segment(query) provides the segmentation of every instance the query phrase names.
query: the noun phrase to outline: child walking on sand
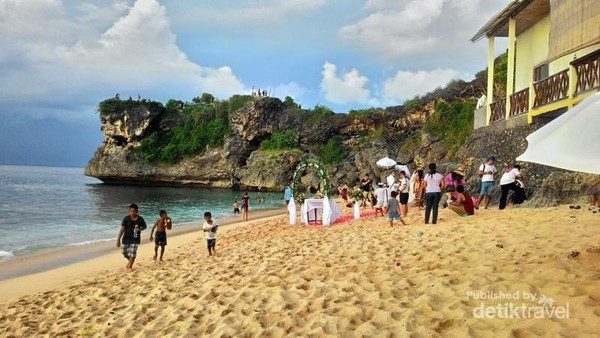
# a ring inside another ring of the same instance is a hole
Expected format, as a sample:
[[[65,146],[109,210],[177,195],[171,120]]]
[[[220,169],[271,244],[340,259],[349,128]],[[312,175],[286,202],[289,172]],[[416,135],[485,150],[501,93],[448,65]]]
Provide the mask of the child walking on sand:
[[[127,270],[131,270],[136,258],[138,246],[139,246],[141,236],[140,232],[148,227],[142,217],[138,215],[138,206],[134,204],[129,205],[129,215],[123,219],[116,243],[116,246],[121,248],[122,254],[128,261]]]
[[[398,199],[397,200],[398,192],[394,191],[392,191],[390,200],[388,202],[388,219],[390,223],[390,226],[393,227],[393,221],[395,220],[400,221],[403,225],[407,225],[403,220],[401,217],[400,205]]]
[[[205,212],[204,215],[203,231],[207,240],[207,245],[209,256],[216,255],[216,250],[215,250],[218,225],[212,218],[212,214],[209,212]]]
[[[160,216],[155,222],[150,234],[150,241],[152,241],[155,229],[156,229],[156,234],[154,238],[155,242],[155,249],[154,247],[155,255],[153,256],[153,260],[157,261],[157,255],[158,247],[161,247],[160,257],[160,261],[163,261],[163,257],[167,240],[166,230],[170,230],[172,225],[172,220],[167,216],[167,212],[165,210],[161,210],[159,214]]]

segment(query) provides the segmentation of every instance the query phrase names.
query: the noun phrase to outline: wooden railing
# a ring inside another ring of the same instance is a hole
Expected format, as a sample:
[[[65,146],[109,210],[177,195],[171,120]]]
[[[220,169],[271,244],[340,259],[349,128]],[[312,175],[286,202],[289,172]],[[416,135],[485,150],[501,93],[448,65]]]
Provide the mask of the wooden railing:
[[[528,112],[529,108],[529,87],[515,93],[510,96],[510,110],[509,115],[510,117],[518,115],[524,113]]]
[[[570,63],[575,67],[578,77],[576,87],[574,94],[577,95],[591,90],[600,88],[600,50],[598,50]]]
[[[545,79],[537,82],[533,84],[535,92],[535,98],[533,106],[535,108],[551,103],[564,99],[568,97],[569,83],[569,76],[568,69],[566,69]]]
[[[499,121],[505,119],[506,115],[506,99],[500,99],[490,104],[491,111],[490,122],[491,123],[492,122]]]

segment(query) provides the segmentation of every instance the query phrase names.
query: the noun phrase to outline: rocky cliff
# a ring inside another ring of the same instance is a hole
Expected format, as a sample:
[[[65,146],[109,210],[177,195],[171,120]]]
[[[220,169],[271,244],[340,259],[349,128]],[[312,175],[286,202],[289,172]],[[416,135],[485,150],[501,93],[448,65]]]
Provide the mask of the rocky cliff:
[[[303,157],[318,157],[315,150],[332,138],[338,139],[347,156],[341,161],[327,166],[334,188],[345,182],[352,186],[365,172],[382,179],[387,173],[374,164],[380,157],[389,156],[414,167],[423,167],[430,162],[439,162],[442,171],[457,166],[464,166],[470,176],[469,187],[472,192],[477,191],[477,180],[474,175],[478,165],[487,155],[494,154],[499,160],[498,166],[501,170],[523,152],[526,146],[525,137],[537,127],[531,126],[508,130],[481,129],[470,133],[463,144],[449,144],[446,133],[426,123],[436,117],[440,126],[453,116],[435,115],[440,102],[474,102],[479,95],[479,86],[473,82],[437,91],[421,99],[419,103],[374,110],[367,113],[315,116],[311,111],[288,105],[276,98],[255,98],[227,116],[229,131],[222,147],[207,147],[198,154],[186,157],[174,164],[145,161],[139,146],[143,139],[156,132],[165,132],[190,120],[180,111],[184,104],[180,102],[178,112],[170,111],[158,103],[146,101],[123,104],[113,102],[110,108],[99,106],[100,119],[105,138],[86,168],[85,174],[98,178],[106,183],[169,185],[193,185],[212,188],[228,188],[248,190],[281,191],[291,179],[295,166]],[[582,195],[585,182],[590,179],[589,175],[570,173],[540,165],[524,164],[531,205],[546,205],[570,201]],[[298,148],[286,150],[261,150],[260,145],[277,133],[295,131]],[[318,187],[319,181],[309,173],[303,180],[307,185]]]

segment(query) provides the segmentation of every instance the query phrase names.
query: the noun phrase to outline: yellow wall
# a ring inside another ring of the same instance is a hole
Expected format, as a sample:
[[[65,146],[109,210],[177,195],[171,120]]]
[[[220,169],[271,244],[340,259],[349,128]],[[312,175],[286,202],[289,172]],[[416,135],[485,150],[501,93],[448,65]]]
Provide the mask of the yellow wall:
[[[550,16],[548,15],[522,34],[517,37],[516,61],[515,88],[515,92],[523,89],[528,88],[533,79],[533,68],[547,59],[549,48]],[[550,68],[550,74],[554,73]],[[519,23],[517,21],[517,28]]]
[[[585,48],[573,53],[568,54],[555,60],[550,63],[549,68],[549,74],[551,75],[559,72],[565,69],[569,68],[570,62],[574,61],[574,54],[579,58],[584,56],[600,48],[600,43],[589,47]]]

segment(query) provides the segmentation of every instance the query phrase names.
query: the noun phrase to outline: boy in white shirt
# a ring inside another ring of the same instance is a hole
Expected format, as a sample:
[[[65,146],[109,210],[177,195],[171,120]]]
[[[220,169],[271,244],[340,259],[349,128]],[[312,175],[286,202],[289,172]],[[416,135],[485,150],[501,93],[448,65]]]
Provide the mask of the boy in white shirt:
[[[209,256],[216,255],[216,249],[215,251],[217,233],[218,225],[212,218],[211,212],[205,212],[204,215],[203,231],[207,240],[207,245]]]

